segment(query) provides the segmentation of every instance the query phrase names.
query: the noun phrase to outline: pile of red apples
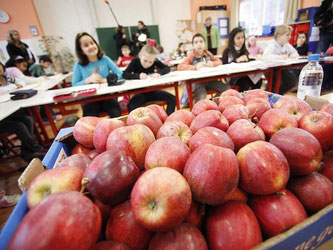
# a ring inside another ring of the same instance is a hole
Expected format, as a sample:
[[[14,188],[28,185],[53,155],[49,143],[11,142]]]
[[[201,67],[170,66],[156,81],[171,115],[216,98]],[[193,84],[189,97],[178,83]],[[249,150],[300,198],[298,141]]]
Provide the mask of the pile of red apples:
[[[73,134],[78,143],[70,155],[54,168],[39,175],[32,183],[27,194],[27,202],[30,209],[18,227],[9,244],[9,249],[181,249],[248,249],[260,244],[263,240],[282,233],[333,202],[333,104],[326,104],[314,112],[306,102],[291,96],[283,96],[273,104],[269,102],[269,93],[257,89],[243,94],[231,89],[222,93],[217,104],[209,100],[201,100],[195,104],[192,111],[179,110],[168,116],[161,106],[152,105],[134,110],[128,116],[126,122],[116,119],[105,119],[93,117],[83,117],[75,124]]]

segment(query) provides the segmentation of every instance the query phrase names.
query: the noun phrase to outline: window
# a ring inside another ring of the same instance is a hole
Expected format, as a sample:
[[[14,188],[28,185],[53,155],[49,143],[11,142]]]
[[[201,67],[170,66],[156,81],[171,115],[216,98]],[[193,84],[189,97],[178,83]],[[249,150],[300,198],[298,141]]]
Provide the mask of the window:
[[[279,25],[283,23],[284,12],[285,6],[285,0],[240,0],[239,13],[239,25],[243,27],[247,35],[267,35],[271,32],[271,27]]]

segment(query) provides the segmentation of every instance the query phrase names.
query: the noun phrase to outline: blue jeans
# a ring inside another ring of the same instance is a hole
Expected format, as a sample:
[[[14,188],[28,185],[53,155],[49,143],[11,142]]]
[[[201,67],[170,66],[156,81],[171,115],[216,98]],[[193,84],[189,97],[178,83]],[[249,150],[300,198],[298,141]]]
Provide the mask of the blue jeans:
[[[333,33],[325,33],[322,31],[320,31],[320,38],[319,43],[317,48],[316,53],[327,52],[325,51],[329,48],[330,44],[333,44]]]

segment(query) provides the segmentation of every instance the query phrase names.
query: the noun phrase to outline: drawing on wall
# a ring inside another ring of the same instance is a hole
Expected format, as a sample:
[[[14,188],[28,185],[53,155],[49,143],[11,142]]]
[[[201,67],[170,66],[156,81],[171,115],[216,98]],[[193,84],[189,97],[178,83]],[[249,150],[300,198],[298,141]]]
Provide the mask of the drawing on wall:
[[[195,24],[193,21],[189,20],[177,20],[176,27],[176,34],[178,39],[178,43],[183,43],[186,45],[186,49],[189,50],[192,46],[192,38],[195,33],[196,33],[195,28]]]

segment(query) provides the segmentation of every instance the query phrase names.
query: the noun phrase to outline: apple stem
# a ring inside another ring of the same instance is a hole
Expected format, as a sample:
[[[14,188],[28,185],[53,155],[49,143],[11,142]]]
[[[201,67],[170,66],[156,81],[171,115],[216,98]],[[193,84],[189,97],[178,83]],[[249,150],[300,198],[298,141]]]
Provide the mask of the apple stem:
[[[82,178],[81,185],[82,185],[81,188],[80,192],[83,193],[87,185],[90,181],[90,179],[88,178]]]
[[[280,196],[281,195],[285,195],[286,193],[286,191],[280,191],[276,192],[276,195]]]
[[[149,207],[152,211],[153,210],[156,208],[156,202],[154,201],[149,203]]]

